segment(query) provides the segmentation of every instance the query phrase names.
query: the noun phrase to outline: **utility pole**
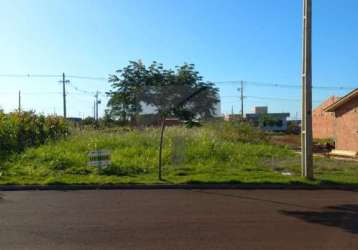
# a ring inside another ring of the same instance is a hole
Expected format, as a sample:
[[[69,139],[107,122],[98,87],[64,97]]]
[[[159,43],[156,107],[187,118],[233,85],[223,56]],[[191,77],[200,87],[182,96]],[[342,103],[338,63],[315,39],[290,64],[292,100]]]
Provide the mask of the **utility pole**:
[[[18,112],[21,113],[21,90],[19,90],[18,95]]]
[[[96,119],[96,100],[94,100],[93,105],[93,115],[95,121]]]
[[[241,119],[245,118],[244,117],[244,92],[243,94],[244,90],[244,81],[240,81],[241,87],[236,90],[240,91],[240,95],[241,107]]]
[[[99,118],[98,113],[98,105],[101,104],[101,100],[98,99],[99,93],[99,92],[97,89],[95,96],[95,119],[97,122]]]
[[[304,5],[303,24],[303,63],[302,86],[302,120],[301,137],[302,159],[301,157],[302,175],[307,178],[313,179],[313,162],[312,143],[313,139],[312,130],[312,0],[303,0]]]
[[[62,79],[61,83],[62,81],[63,93],[63,116],[65,120],[67,117],[67,108],[66,104],[67,106],[66,99],[66,83],[69,83],[70,81],[65,79],[65,73],[62,74]]]
[[[243,96],[244,86],[243,88],[244,83],[245,82],[241,81],[241,89],[240,87],[241,93],[240,99],[241,101],[241,119],[245,118],[244,117],[244,94]]]

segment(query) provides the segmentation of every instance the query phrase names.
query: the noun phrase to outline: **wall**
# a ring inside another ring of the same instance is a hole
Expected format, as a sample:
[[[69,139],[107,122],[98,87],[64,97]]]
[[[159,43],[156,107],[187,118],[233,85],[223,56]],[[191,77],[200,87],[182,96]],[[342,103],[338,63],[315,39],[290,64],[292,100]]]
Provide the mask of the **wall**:
[[[325,101],[313,111],[312,116],[313,134],[313,138],[318,139],[324,139],[333,138],[334,136],[334,127],[335,117],[334,113],[330,112],[325,112],[323,109],[336,102],[337,98],[338,97],[331,97]]]
[[[336,140],[336,149],[341,150],[345,150],[358,152],[358,98],[344,105],[335,112],[336,121],[335,122],[335,131],[334,136]]]

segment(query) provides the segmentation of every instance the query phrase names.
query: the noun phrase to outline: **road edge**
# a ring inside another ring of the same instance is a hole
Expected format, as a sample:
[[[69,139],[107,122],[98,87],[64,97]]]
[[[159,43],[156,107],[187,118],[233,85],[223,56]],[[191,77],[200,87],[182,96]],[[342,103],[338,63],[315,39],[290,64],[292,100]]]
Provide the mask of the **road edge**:
[[[347,185],[325,184],[318,185],[300,184],[118,184],[116,185],[111,185],[0,185],[0,191],[36,191],[34,190],[43,191],[64,191],[87,190],[141,190],[180,189],[224,189],[261,190],[269,189],[274,190],[337,190],[358,191],[358,185]]]

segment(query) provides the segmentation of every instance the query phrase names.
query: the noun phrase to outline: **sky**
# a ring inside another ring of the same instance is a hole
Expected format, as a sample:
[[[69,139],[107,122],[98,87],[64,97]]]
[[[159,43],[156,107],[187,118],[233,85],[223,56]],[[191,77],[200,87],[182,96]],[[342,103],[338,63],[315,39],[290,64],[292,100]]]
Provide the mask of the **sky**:
[[[254,106],[268,105],[271,112],[291,112],[291,118],[300,117],[300,89],[278,87],[286,84],[301,85],[302,0],[106,0],[0,0],[1,5],[0,12],[0,106],[7,111],[16,110],[18,103],[18,90],[22,91],[22,105],[24,109],[47,114],[52,113],[62,114],[61,77],[63,71],[68,76],[81,76],[100,77],[95,79],[68,78],[71,83],[67,86],[68,116],[81,117],[93,114],[93,93],[98,90],[101,94],[100,115],[106,107],[107,98],[103,94],[111,88],[107,81],[108,75],[127,65],[129,60],[141,60],[146,64],[156,61],[163,63],[165,67],[173,68],[184,63],[194,63],[204,80],[216,82],[220,89],[222,113],[240,112],[239,84],[226,82],[244,80],[245,112],[251,112]],[[332,89],[317,88],[313,90],[313,105],[317,104],[331,95],[343,95],[358,84],[358,14],[358,0],[313,0],[313,85],[318,86],[328,86]],[[6,74],[32,75],[41,74],[51,77],[5,77]]]

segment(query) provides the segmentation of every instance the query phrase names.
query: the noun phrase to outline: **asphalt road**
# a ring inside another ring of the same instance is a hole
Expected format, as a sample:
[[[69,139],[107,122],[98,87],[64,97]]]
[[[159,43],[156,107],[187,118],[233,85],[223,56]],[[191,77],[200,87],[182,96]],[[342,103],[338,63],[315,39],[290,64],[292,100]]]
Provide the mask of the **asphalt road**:
[[[0,250],[22,249],[47,250],[64,250],[151,249],[155,250],[166,249],[243,249],[254,250],[258,249],[271,250],[285,249],[310,250],[358,250],[358,193],[351,191],[317,191],[239,190],[117,190],[111,191],[33,191],[1,192],[0,207]]]

